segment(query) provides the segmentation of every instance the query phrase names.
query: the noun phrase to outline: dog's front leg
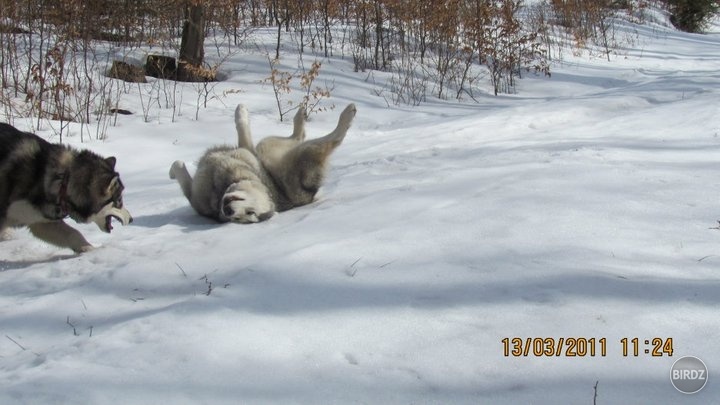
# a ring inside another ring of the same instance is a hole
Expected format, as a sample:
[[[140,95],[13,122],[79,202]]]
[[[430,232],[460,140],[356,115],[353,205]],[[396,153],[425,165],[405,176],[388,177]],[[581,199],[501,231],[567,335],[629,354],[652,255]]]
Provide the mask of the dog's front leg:
[[[63,220],[58,221],[37,223],[29,225],[30,232],[40,239],[59,247],[69,248],[78,253],[86,252],[93,249],[92,245],[88,242],[80,232],[65,223]]]
[[[240,104],[236,107],[235,114],[235,121],[238,140],[238,148],[243,148],[248,150],[253,153],[255,153],[255,149],[253,145],[252,137],[250,128],[249,117],[247,109],[244,105]]]
[[[186,198],[191,202],[192,194],[192,178],[187,170],[185,163],[177,159],[172,165],[170,169],[169,174],[170,179],[174,179],[177,180]]]

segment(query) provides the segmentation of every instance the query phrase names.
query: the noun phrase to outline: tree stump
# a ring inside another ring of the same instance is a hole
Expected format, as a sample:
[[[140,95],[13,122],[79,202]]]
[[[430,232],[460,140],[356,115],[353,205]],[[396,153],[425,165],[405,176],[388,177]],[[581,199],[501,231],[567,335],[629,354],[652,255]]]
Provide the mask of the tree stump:
[[[145,75],[144,70],[141,66],[135,66],[130,64],[126,62],[115,60],[113,63],[108,76],[114,78],[133,83],[146,83]]]
[[[177,64],[175,58],[173,57],[161,55],[148,55],[145,66],[145,71],[146,75],[158,78],[164,79],[177,80]]]
[[[178,61],[173,57],[158,55],[148,55],[145,67],[145,73],[149,76],[165,79],[187,82],[212,82],[217,80],[215,70],[193,65],[183,60]]]

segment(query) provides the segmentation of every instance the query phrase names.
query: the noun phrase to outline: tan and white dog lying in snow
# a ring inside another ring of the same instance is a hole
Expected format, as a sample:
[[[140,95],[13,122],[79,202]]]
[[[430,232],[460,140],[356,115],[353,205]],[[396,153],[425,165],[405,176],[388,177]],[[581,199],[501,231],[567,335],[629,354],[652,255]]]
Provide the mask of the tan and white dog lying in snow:
[[[337,126],[329,135],[305,141],[305,109],[301,107],[295,115],[293,134],[288,137],[269,137],[264,139],[254,148],[251,134],[247,109],[242,105],[238,105],[235,111],[235,120],[238,138],[238,146],[217,146],[206,151],[199,161],[194,178],[190,176],[184,162],[175,160],[170,169],[170,178],[177,180],[186,198],[198,213],[221,222],[254,223],[263,221],[280,212],[311,203],[324,181],[327,163],[331,154],[342,142],[356,114],[355,104],[350,104],[341,112]]]

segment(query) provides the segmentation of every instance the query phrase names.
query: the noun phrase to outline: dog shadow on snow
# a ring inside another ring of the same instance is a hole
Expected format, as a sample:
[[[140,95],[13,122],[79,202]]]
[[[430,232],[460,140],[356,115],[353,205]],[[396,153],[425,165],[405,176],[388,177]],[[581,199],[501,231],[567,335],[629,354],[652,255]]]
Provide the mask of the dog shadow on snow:
[[[204,231],[218,227],[218,223],[210,219],[197,215],[192,208],[188,207],[181,207],[164,213],[147,215],[134,217],[131,226],[152,229],[157,229],[167,226],[172,226],[179,227],[182,233],[189,233],[199,231]],[[8,271],[25,269],[34,265],[49,265],[66,260],[77,258],[83,254],[55,254],[49,257],[12,260],[0,259],[0,273]]]
[[[172,225],[181,227],[183,232],[189,232],[205,230],[217,227],[218,223],[211,219],[200,216],[189,206],[177,208],[171,211],[155,214],[134,217],[132,225],[134,227],[138,226],[143,228],[156,229],[166,226]]]
[[[258,224],[235,224],[229,223],[225,224],[219,223],[212,219],[199,215],[189,206],[184,206],[165,212],[156,214],[144,215],[133,217],[133,221],[132,226],[153,229],[158,229],[168,225],[180,227],[183,232],[188,233],[213,229],[226,225],[237,227],[243,227],[252,226]],[[301,221],[311,214],[313,210],[325,209],[324,204],[325,200],[321,197],[306,206],[293,208],[297,221]],[[276,213],[270,221],[276,220],[279,215],[283,215],[283,213]]]
[[[20,270],[34,265],[45,264],[50,264],[66,260],[75,258],[79,256],[79,254],[66,254],[62,255],[57,255],[41,259],[19,260],[16,261],[0,260],[0,273],[5,271]]]
[[[205,230],[217,227],[217,223],[209,219],[199,216],[189,207],[181,207],[171,211],[159,214],[146,215],[133,218],[132,227],[138,227],[152,229],[157,229],[165,226],[172,225],[180,227],[182,232],[186,233]],[[83,254],[71,254],[57,254],[47,257],[26,259],[10,260],[0,259],[0,273],[7,271],[24,269],[36,265],[49,265],[66,260],[77,258]]]

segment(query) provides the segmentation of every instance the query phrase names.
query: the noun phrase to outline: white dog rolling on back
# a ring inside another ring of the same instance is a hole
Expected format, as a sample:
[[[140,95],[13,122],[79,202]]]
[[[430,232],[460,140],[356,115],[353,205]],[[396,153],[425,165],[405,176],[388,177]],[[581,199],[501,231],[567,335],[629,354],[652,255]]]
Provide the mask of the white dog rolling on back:
[[[247,109],[239,104],[235,112],[235,120],[238,139],[238,147],[221,146],[208,149],[199,161],[195,177],[191,177],[183,161],[175,161],[170,168],[170,178],[177,180],[186,198],[198,213],[221,222],[254,223],[269,219],[273,214],[312,202],[324,179],[327,163],[332,152],[343,140],[356,113],[356,107],[351,103],[341,114],[336,129],[322,138],[305,141],[305,110],[301,107],[295,117],[293,134],[288,137],[269,137],[260,142],[256,149],[253,145]]]

